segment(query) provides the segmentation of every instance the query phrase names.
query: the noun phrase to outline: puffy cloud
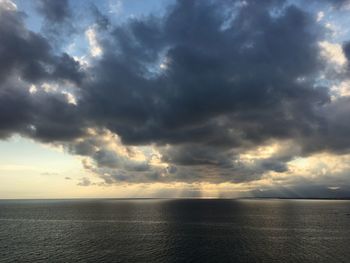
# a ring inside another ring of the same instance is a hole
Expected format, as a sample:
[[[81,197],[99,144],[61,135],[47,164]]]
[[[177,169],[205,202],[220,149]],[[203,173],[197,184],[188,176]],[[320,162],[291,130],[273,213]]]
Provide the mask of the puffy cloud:
[[[346,58],[343,52],[343,50],[340,44],[338,44],[330,43],[326,41],[323,41],[319,43],[321,48],[322,48],[321,54],[327,59],[331,62],[336,64],[340,66],[343,66],[346,62]]]
[[[65,53],[59,55],[54,52],[50,45],[44,37],[27,29],[23,22],[23,17],[21,13],[15,10],[0,7],[0,54],[1,58],[0,67],[0,136],[5,137],[15,133],[19,133],[31,136],[41,140],[51,141],[53,139],[74,137],[82,134],[82,129],[78,123],[78,113],[79,109],[68,103],[65,95],[61,93],[54,94],[36,88],[48,82],[52,82],[64,86],[69,84],[74,85],[81,83],[83,76],[78,62]]]
[[[299,84],[297,79],[317,72],[320,62],[315,34],[310,33],[314,26],[306,13],[292,6],[282,10],[282,14],[277,17],[271,16],[266,6],[254,3],[244,8],[224,31],[221,27],[226,18],[223,11],[224,6],[217,4],[179,1],[164,19],[159,21],[153,18],[131,21],[129,25],[116,28],[113,32],[111,41],[104,49],[106,53],[94,70],[96,77],[88,88],[86,100],[92,113],[108,128],[120,135],[125,143],[132,144],[156,142],[157,143],[180,143],[196,140],[201,143],[241,145],[243,140],[261,142],[270,137],[288,137],[293,132],[302,132],[301,125],[309,126],[309,121],[299,121],[313,114],[313,104],[326,102],[328,98],[327,91],[321,88],[314,88],[311,79]],[[151,70],[153,64],[158,64],[164,55],[169,62],[167,69],[156,74]],[[202,30],[204,24],[207,30]]]

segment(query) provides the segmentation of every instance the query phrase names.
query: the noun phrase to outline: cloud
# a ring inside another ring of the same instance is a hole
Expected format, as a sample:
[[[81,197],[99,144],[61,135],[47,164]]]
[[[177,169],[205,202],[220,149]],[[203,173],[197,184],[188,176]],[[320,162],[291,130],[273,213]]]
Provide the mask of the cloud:
[[[2,58],[0,64],[0,137],[7,137],[14,133],[19,133],[39,139],[49,141],[58,137],[65,138],[74,137],[82,134],[82,128],[79,123],[78,110],[74,105],[67,103],[67,96],[61,92],[51,92],[47,89],[39,89],[37,88],[49,86],[48,83],[55,83],[60,86],[78,85],[82,82],[83,74],[80,70],[80,64],[67,54],[56,54],[50,45],[44,37],[27,29],[24,24],[22,14],[14,10],[5,9],[0,7],[0,52]],[[36,92],[30,92],[31,87],[35,87]]]
[[[328,81],[339,85],[344,82],[344,72],[327,73],[331,62],[337,65],[345,65],[350,56],[349,45],[325,41],[325,28],[315,20],[316,16],[287,1],[248,1],[244,4],[234,4],[230,1],[178,1],[169,7],[163,16],[152,15],[133,18],[116,25],[96,8],[92,8],[95,24],[83,30],[88,40],[92,59],[88,67],[83,67],[68,54],[58,54],[43,35],[32,32],[25,27],[21,13],[1,7],[0,20],[0,50],[2,59],[0,66],[0,136],[4,138],[16,133],[42,141],[64,145],[68,153],[83,156],[85,168],[99,175],[108,184],[121,182],[132,183],[166,183],[177,182],[194,183],[205,182],[217,184],[227,182],[240,184],[258,181],[271,173],[282,175],[290,173],[290,164],[295,158],[311,156],[323,152],[342,155],[349,152],[349,95],[338,96],[334,99]],[[64,1],[55,9],[56,1],[41,1],[41,12],[47,23],[55,24],[70,18],[71,11],[68,2]],[[79,185],[89,185],[89,180],[83,178]],[[323,74],[332,79],[322,79]]]
[[[102,49],[97,40],[96,33],[96,32],[94,28],[95,27],[91,27],[87,29],[85,33],[87,39],[90,47],[90,52],[91,56],[96,57],[96,56],[100,56],[102,53]]]
[[[74,23],[74,19],[76,15],[71,9],[69,0],[58,0],[60,1],[52,0],[39,0],[35,2],[37,11],[43,17],[42,32],[50,39],[52,44],[57,48],[61,46],[59,43],[65,40],[70,36],[77,31],[79,26]]]
[[[121,0],[109,0],[109,11],[110,13],[119,14],[122,12],[123,6],[123,1]]]
[[[88,186],[92,185],[92,184],[89,178],[85,177],[84,177],[82,178],[81,178],[77,185],[80,186]]]
[[[315,37],[307,32],[306,27],[311,31],[313,26],[307,15],[295,7],[288,7],[280,17],[274,18],[260,6],[249,6],[243,10],[226,30],[221,30],[221,26],[225,19],[220,11],[225,7],[194,2],[186,3],[180,1],[161,25],[153,19],[142,21],[132,21],[127,28],[116,28],[113,33],[114,38],[109,46],[118,48],[105,48],[106,54],[94,70],[98,74],[95,82],[90,85],[91,92],[86,99],[93,113],[110,129],[120,135],[125,143],[132,144],[156,142],[157,143],[179,143],[195,140],[205,143],[241,144],[242,137],[238,134],[243,133],[248,140],[263,140],[271,136],[287,136],[297,124],[292,122],[304,117],[304,112],[313,113],[309,101],[327,102],[327,94],[325,90],[312,88],[310,82],[297,83],[297,78],[316,72],[320,61]],[[149,72],[150,67],[158,62],[162,55],[170,61],[168,68],[164,73],[160,72],[153,77],[154,72]],[[277,134],[267,129],[273,127],[286,127]],[[253,18],[247,15],[251,12],[260,12]],[[201,32],[202,24],[206,25],[207,32]],[[286,32],[279,36],[280,40],[275,39],[279,32]],[[118,106],[107,109],[113,102]],[[290,50],[294,51],[294,57],[288,54]],[[271,120],[271,125],[261,125]],[[275,114],[273,120],[268,116]]]
[[[30,82],[34,82],[41,80],[55,81],[66,80],[75,82],[79,82],[82,76],[79,72],[79,65],[75,60],[65,53],[58,55],[54,54],[52,49],[46,38],[27,29],[23,22],[23,17],[21,13],[11,10],[0,8],[0,20],[1,24],[0,29],[1,35],[0,40],[2,60],[0,66],[0,81],[3,82],[7,80],[5,78],[14,74],[26,81]]]
[[[110,20],[107,15],[103,14],[96,6],[92,4],[90,9],[91,9],[92,14],[95,19],[95,23],[97,26],[99,30],[104,30],[108,29],[111,24]]]
[[[6,10],[15,11],[17,10],[17,5],[13,2],[10,0],[1,0],[0,2],[1,8]]]
[[[343,51],[348,61],[350,61],[350,42],[345,42],[347,43],[344,43],[343,47]]]
[[[339,9],[343,9],[347,10],[349,6],[350,2],[349,0],[323,0],[319,2],[324,2],[330,4],[332,8]]]
[[[62,0],[58,1],[52,0],[38,0],[37,3],[37,7],[38,11],[42,14],[45,19],[52,23],[60,23],[64,21],[66,19],[71,16],[71,11],[69,7],[69,3],[68,0]]]
[[[59,173],[53,172],[42,172],[41,175],[46,176],[52,176],[59,175]]]
[[[316,17],[317,22],[319,22],[323,19],[325,15],[323,11],[321,11],[317,13],[317,19]]]
[[[330,43],[326,41],[323,41],[319,43],[319,44],[322,49],[321,54],[327,59],[331,62],[336,64],[340,66],[343,66],[346,62],[346,58],[343,52],[343,50],[340,44],[338,44]]]

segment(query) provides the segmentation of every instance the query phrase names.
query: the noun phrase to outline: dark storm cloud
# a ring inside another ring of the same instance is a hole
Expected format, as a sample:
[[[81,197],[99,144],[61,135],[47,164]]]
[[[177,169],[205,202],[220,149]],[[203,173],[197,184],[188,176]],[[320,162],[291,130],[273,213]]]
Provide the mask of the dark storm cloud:
[[[344,42],[343,49],[344,53],[348,61],[350,61],[350,42],[346,42],[345,44]]]
[[[77,31],[76,23],[75,25],[74,21],[75,15],[70,5],[70,0],[36,0],[36,6],[37,10],[42,16],[44,18],[42,26],[42,31],[50,40],[50,44],[57,48],[61,47],[62,42],[66,41],[71,35]],[[77,25],[79,26],[79,22]]]
[[[29,31],[24,27],[21,14],[11,11],[0,9],[0,43],[1,47],[0,52],[1,52],[0,77],[0,81],[3,82],[5,78],[15,70],[20,70],[23,77],[31,81],[36,81],[36,80],[47,76],[47,72],[45,70],[43,65],[46,63],[50,63],[51,58],[49,54],[50,47],[45,39],[39,35]]]
[[[310,152],[314,152],[325,151],[332,152],[340,154],[344,154],[349,152],[350,142],[348,138],[348,135],[350,131],[350,101],[348,95],[324,107],[320,111],[320,115],[321,121],[318,129],[315,129],[313,133],[311,133],[304,137],[300,139],[305,151]]]
[[[36,82],[42,80],[47,80],[58,81],[65,80],[77,82],[81,81],[82,75],[79,71],[79,64],[67,54],[55,55],[51,47],[46,38],[38,34],[28,30],[23,23],[23,15],[18,12],[6,10],[0,8],[0,52],[1,57],[0,66],[0,81],[3,82],[6,78],[12,74],[16,74],[20,77],[29,82]]]
[[[37,0],[37,7],[38,11],[42,14],[44,18],[53,23],[62,23],[63,21],[71,16],[71,11],[69,7],[69,3],[68,0]]]
[[[320,55],[319,42],[323,37],[323,30],[311,14],[285,1],[196,1],[180,0],[170,6],[163,17],[153,15],[128,20],[118,25],[112,25],[109,19],[95,7],[91,9],[95,19],[97,34],[103,30],[103,38],[98,39],[104,54],[95,60],[83,71],[79,63],[67,54],[57,54],[44,36],[25,29],[20,13],[1,9],[0,24],[0,136],[4,137],[14,133],[19,133],[46,142],[66,141],[65,146],[71,153],[90,157],[97,164],[92,169],[102,175],[107,183],[118,182],[168,182],[172,181],[195,182],[201,181],[218,182],[240,182],[256,180],[269,171],[280,173],[288,170],[287,163],[296,156],[322,151],[345,153],[349,150],[348,97],[331,103],[329,88],[321,86],[317,79],[324,68],[326,61]],[[87,127],[100,131],[109,130],[119,136],[125,145],[154,145],[162,153],[162,161],[169,163],[169,168],[155,169],[147,161],[134,161],[110,149],[106,143],[86,133]],[[67,1],[40,1],[40,10],[47,25],[69,27],[71,12]],[[247,162],[240,160],[240,154],[271,141],[289,140],[301,147],[299,152],[292,150]],[[23,85],[35,84],[39,86],[44,82],[54,83],[62,87],[68,83],[76,87],[77,105],[67,102],[67,96],[62,93],[48,93],[41,90],[31,95]],[[344,52],[349,60],[349,44],[344,44]]]
[[[279,173],[289,170],[285,164],[293,158],[293,154],[291,153],[280,151],[269,157],[257,158],[247,162],[239,156],[240,150],[225,149],[220,147],[188,144],[185,145],[168,147],[159,149],[162,155],[162,160],[167,163],[171,163],[178,166],[180,171],[175,171],[176,175],[171,178],[181,181],[178,177],[182,178],[181,167],[203,169],[203,177],[200,175],[195,176],[190,180],[197,181],[204,181],[213,182],[223,180],[223,181],[240,182],[249,181],[260,178],[262,174],[268,171],[273,171]],[[208,176],[211,170],[212,174]]]
[[[292,138],[303,147],[304,154],[324,150],[337,151],[337,147],[350,148],[346,137],[341,136],[341,145],[333,141],[332,131],[325,129],[335,109],[331,109],[328,88],[317,85],[315,78],[323,68],[324,62],[321,57],[318,42],[322,37],[322,29],[315,23],[313,16],[292,5],[284,5],[284,1],[248,1],[248,5],[232,5],[231,1],[212,2],[206,1],[178,1],[161,19],[153,16],[140,19],[134,19],[111,30],[111,37],[103,42],[104,55],[93,69],[95,78],[86,87],[83,101],[91,118],[96,119],[99,126],[105,127],[120,135],[124,143],[134,145],[154,143],[158,145],[170,144],[168,151],[161,151],[164,161],[177,166],[200,167],[214,169],[213,178],[204,178],[196,172],[184,174],[179,170],[171,178],[175,180],[194,181],[199,180],[216,181],[215,175],[225,181],[247,181],[257,179],[267,171],[282,172],[287,171],[287,164],[294,156],[258,160],[250,167],[238,160],[239,151],[250,149],[271,139],[283,140]],[[321,142],[327,138],[332,140],[328,145]],[[147,179],[162,180],[158,176]],[[132,175],[128,175],[131,181],[136,180]],[[238,149],[236,153],[232,154],[232,149]]]
[[[34,84],[40,86],[45,82],[59,84],[69,83],[76,84],[80,83],[83,77],[79,64],[72,58],[66,54],[57,55],[44,37],[27,29],[23,22],[23,14],[12,10],[5,9],[0,6],[0,107],[1,111],[0,116],[0,137],[6,137],[14,133],[20,133],[28,135],[41,140],[48,141],[71,138],[82,134],[82,127],[77,114],[79,109],[68,103],[65,95],[49,93],[40,90],[34,95],[30,94],[29,87]]]
[[[322,67],[317,43],[319,29],[308,14],[294,6],[281,7],[280,3],[270,6],[272,2],[251,2],[246,6],[238,8],[233,18],[224,11],[231,7],[230,1],[217,3],[206,1],[178,1],[162,19],[151,17],[144,19],[136,19],[114,29],[110,40],[104,46],[104,56],[94,69],[95,79],[88,85],[85,100],[92,115],[102,125],[121,135],[124,142],[128,144],[168,143],[175,144],[194,142],[201,144],[223,145],[227,147],[260,143],[270,138],[288,138],[311,133],[319,121],[314,109],[328,102],[329,97],[327,89],[315,86],[312,78]],[[279,14],[271,14],[272,8],[278,8]],[[164,71],[158,67],[162,62],[165,66]]]

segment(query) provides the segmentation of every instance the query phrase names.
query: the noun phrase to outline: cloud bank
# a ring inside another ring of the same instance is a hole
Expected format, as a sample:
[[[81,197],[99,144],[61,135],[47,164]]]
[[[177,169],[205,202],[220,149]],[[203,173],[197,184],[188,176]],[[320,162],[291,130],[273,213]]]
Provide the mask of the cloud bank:
[[[334,46],[319,44],[327,38],[328,29],[317,21],[314,14],[298,5],[283,0],[255,1],[178,1],[168,6],[164,14],[131,18],[115,25],[94,5],[90,10],[95,22],[86,28],[85,33],[91,50],[85,62],[57,47],[56,38],[50,39],[47,28],[61,27],[74,28],[73,10],[68,1],[41,1],[36,6],[46,25],[41,32],[33,32],[26,26],[24,13],[9,7],[9,1],[0,2],[0,138],[5,139],[15,134],[52,144],[63,145],[67,152],[85,157],[84,167],[102,178],[106,184],[121,183],[198,183],[269,184],[268,189],[275,187],[281,176],[285,186],[310,188],[315,189],[315,182],[322,180],[322,190],[332,191],[347,185],[346,167],[341,171],[331,168],[309,182],[304,178],[309,170],[303,170],[303,178],[295,171],[299,159],[310,160],[320,154],[343,157],[349,155],[350,143],[350,93],[341,93],[340,87],[349,79],[350,46],[348,40],[340,44],[340,54],[345,60],[338,70],[334,70],[332,52],[325,52]],[[345,0],[331,3],[337,11],[345,5]],[[344,158],[341,163],[347,163],[350,159]],[[85,179],[79,184],[89,185]]]

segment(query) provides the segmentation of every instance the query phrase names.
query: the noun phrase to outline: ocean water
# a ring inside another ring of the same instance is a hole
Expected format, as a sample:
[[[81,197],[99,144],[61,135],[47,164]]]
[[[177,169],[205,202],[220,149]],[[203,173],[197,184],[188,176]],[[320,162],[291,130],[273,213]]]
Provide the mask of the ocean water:
[[[54,200],[0,201],[0,262],[120,262],[275,262],[350,262],[350,201],[280,200],[169,200],[162,199],[121,200]]]

